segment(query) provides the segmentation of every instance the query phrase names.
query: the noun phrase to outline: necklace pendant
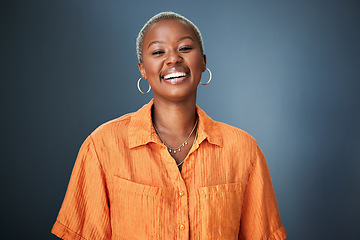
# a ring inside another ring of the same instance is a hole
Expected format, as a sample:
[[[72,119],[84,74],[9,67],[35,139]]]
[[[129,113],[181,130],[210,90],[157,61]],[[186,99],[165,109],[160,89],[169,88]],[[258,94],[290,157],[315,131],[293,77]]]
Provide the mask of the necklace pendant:
[[[161,137],[159,131],[157,129],[155,124],[153,122],[153,126],[163,145],[165,145],[165,146],[169,152],[170,153],[174,153],[179,152],[181,151],[181,147],[183,147],[188,144],[188,141],[195,129],[198,124],[198,119],[197,119],[193,128],[188,137],[179,147],[175,148],[173,148],[169,147]],[[197,132],[196,130],[195,137],[195,141],[194,139],[193,146],[197,137]],[[181,162],[178,166],[182,164],[184,162]]]

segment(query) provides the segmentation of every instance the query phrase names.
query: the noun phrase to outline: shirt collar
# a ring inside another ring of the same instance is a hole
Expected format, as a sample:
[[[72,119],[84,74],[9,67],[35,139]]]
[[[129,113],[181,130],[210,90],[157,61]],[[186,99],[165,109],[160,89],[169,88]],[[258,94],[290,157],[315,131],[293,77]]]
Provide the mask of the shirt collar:
[[[161,143],[154,129],[152,124],[151,111],[153,104],[153,99],[147,104],[145,105],[136,112],[132,114],[131,119],[129,125],[128,133],[129,139],[129,147],[132,148],[140,146],[145,145],[150,142]],[[221,147],[223,146],[223,142],[221,134],[219,129],[215,121],[210,118],[203,110],[196,106],[196,110],[199,117],[198,136],[197,140],[199,144],[206,139],[209,143],[217,145]]]

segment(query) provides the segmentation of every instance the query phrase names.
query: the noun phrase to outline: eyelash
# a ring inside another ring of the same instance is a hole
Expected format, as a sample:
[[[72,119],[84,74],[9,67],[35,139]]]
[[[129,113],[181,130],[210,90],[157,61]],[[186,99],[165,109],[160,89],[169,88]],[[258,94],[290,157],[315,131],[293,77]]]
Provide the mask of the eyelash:
[[[180,47],[179,51],[188,51],[194,49],[190,46],[184,46]]]
[[[159,55],[164,53],[164,51],[162,50],[159,50],[155,51],[151,54],[154,55]]]
[[[193,49],[193,47],[189,46],[183,46],[179,48],[180,53],[181,52],[185,52],[189,51]],[[165,53],[165,51],[163,50],[157,50],[153,52],[152,51],[152,55],[160,55]]]

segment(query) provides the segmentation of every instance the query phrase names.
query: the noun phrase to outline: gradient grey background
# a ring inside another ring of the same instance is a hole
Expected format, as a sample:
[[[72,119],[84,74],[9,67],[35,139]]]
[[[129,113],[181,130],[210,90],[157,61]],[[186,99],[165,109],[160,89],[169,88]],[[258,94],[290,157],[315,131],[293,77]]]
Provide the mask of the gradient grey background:
[[[136,82],[139,77],[135,47],[135,39],[139,30],[149,18],[160,11],[171,10],[184,15],[197,24],[203,34],[209,67],[213,73],[213,80],[209,86],[199,86],[198,103],[212,118],[243,129],[256,138],[267,159],[283,223],[288,233],[288,239],[360,239],[360,123],[360,1],[309,1],[267,1],[153,1],[87,1],[34,0],[30,1],[2,1],[0,10],[1,28],[1,162],[0,173],[1,195],[0,239],[57,239],[50,231],[61,205],[78,150],[85,138],[100,124],[129,112],[135,111],[151,99],[151,94],[144,96],[137,91]]]

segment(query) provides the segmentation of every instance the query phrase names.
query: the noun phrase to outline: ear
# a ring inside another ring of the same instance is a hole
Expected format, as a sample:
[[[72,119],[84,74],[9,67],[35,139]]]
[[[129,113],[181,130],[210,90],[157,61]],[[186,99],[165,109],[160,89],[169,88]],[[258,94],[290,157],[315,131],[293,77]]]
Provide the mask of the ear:
[[[145,79],[147,79],[146,71],[144,66],[142,62],[138,62],[138,67],[143,79],[147,80]]]
[[[207,61],[206,56],[207,55],[203,54],[203,61],[202,65],[203,63],[203,68],[202,72],[205,72],[206,70],[206,63]]]

